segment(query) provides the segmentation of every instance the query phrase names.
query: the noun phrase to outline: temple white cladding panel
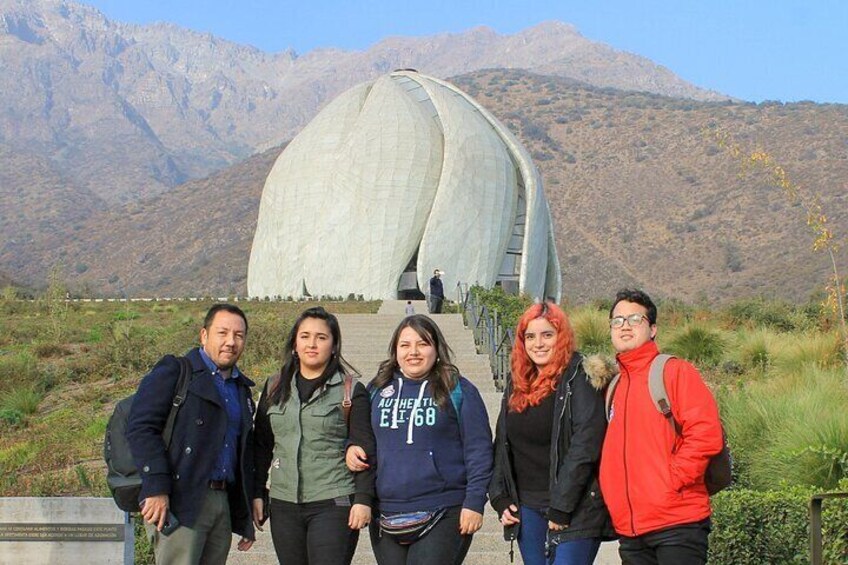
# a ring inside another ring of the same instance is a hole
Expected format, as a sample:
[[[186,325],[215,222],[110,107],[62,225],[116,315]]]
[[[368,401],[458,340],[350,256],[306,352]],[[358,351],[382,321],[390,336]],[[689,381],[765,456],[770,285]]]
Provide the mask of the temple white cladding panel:
[[[321,111],[282,152],[265,182],[248,269],[248,294],[255,297],[347,296],[352,293],[371,299],[397,298],[402,273],[415,271],[419,289],[427,293],[429,279],[436,268],[446,271],[442,278],[448,296],[458,281],[490,287],[499,281],[533,297],[561,296],[561,275],[553,239],[550,215],[538,172],[524,148],[498,120],[454,85],[411,71],[398,71],[346,91]]]

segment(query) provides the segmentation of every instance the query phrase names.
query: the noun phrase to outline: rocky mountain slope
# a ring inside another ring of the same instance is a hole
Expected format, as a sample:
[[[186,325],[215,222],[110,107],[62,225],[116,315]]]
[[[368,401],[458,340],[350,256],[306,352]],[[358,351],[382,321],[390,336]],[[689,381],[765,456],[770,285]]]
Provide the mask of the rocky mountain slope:
[[[704,135],[704,129],[718,127],[734,134],[742,143],[770,151],[801,187],[821,193],[823,206],[838,237],[844,238],[848,192],[848,105],[764,104],[703,102],[587,86],[571,80],[516,71],[487,70],[450,79],[481,102],[510,127],[531,152],[542,173],[545,191],[551,204],[567,299],[581,300],[608,295],[623,284],[640,286],[663,296],[720,301],[761,294],[803,301],[823,286],[828,265],[825,256],[813,254],[802,211],[759,177],[740,176],[741,166]],[[38,280],[45,267],[60,261],[77,290],[168,296],[244,293],[247,264],[263,181],[280,149],[276,147],[206,179],[182,184],[167,194],[91,216],[80,224],[34,242],[36,261],[14,263],[14,272],[25,273],[28,281]],[[9,264],[10,256],[0,254],[0,264]]]
[[[748,145],[769,150],[801,185],[817,191],[837,235],[844,233],[847,167],[848,110],[842,105],[740,103],[689,84],[646,59],[587,40],[572,26],[552,21],[506,37],[486,28],[419,38],[390,37],[361,52],[320,49],[302,55],[289,51],[273,54],[167,24],[137,26],[111,21],[93,7],[57,0],[0,0],[0,85],[4,98],[0,121],[0,272],[23,285],[43,285],[50,266],[61,263],[72,286],[79,292],[175,295],[244,293],[248,255],[263,181],[284,141],[296,134],[329,100],[348,87],[397,68],[414,68],[438,77],[450,77],[504,121],[530,149],[542,173],[554,217],[567,297],[578,300],[602,295],[627,282],[686,299],[725,299],[764,292],[801,301],[820,287],[828,267],[824,257],[812,255],[802,213],[761,179],[739,176],[740,166],[702,135],[705,128],[722,127]]]
[[[163,23],[141,27],[112,21],[92,7],[64,0],[0,0],[0,88],[4,94],[4,111],[0,113],[0,142],[5,150],[41,156],[66,177],[60,192],[89,191],[108,206],[159,194],[187,180],[203,176],[291,138],[332,98],[351,86],[397,68],[412,67],[441,78],[484,68],[520,68],[583,80],[590,84],[700,99],[724,98],[685,82],[652,61],[585,39],[571,25],[549,22],[513,35],[500,35],[485,27],[461,33],[415,38],[390,37],[364,51],[314,50],[301,56],[290,50],[274,54]],[[16,191],[27,191],[30,176],[38,172],[20,164],[11,183]]]

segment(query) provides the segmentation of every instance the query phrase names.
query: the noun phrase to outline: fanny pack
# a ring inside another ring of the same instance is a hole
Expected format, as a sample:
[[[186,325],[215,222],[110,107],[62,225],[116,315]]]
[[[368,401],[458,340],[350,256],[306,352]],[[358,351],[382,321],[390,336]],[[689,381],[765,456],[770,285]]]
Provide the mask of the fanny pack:
[[[385,515],[380,515],[379,523],[381,535],[386,534],[392,536],[397,543],[404,545],[412,544],[426,535],[444,515],[447,509],[443,508],[435,511],[419,511]]]

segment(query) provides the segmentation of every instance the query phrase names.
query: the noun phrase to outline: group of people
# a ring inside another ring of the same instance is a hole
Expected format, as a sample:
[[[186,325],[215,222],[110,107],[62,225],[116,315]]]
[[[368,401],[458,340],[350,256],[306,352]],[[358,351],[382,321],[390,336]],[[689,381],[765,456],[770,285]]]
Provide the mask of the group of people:
[[[548,302],[532,305],[519,320],[511,362],[512,375],[504,394],[493,438],[485,405],[478,390],[452,362],[452,352],[438,326],[427,315],[407,315],[397,326],[375,377],[365,386],[342,356],[342,336],[337,318],[319,306],[307,309],[297,318],[285,343],[279,372],[268,378],[255,405],[249,379],[236,367],[249,330],[246,316],[236,305],[218,304],[209,310],[200,333],[201,346],[186,354],[194,372],[167,446],[162,437],[175,395],[179,363],[167,356],[142,380],[131,409],[127,437],[142,477],[140,505],[158,564],[225,564],[233,533],[241,536],[237,549],[247,551],[267,522],[280,564],[350,564],[362,529],[367,528],[378,565],[461,564],[481,523],[487,497],[500,518],[506,540],[516,540],[525,564],[591,564],[602,541],[618,538],[623,564],[706,563],[710,508],[703,477],[709,459],[723,447],[716,403],[693,366],[672,358],[665,367],[665,382],[678,434],[655,408],[648,390],[648,370],[658,351],[655,344],[657,308],[641,291],[621,291],[610,310],[611,341],[617,353],[617,364],[580,355],[567,314]],[[618,373],[615,389],[606,396],[609,382]]]

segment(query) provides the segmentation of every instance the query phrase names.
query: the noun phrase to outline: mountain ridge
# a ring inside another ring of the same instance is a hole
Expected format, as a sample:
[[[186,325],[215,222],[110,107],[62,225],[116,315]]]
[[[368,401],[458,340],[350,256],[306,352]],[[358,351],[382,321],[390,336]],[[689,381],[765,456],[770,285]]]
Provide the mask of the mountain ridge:
[[[0,87],[14,95],[6,101],[7,111],[0,115],[0,139],[14,147],[40,153],[63,167],[74,182],[93,191],[110,206],[161,193],[187,180],[205,176],[265,148],[289,140],[330,100],[347,88],[400,67],[412,67],[441,78],[492,67],[545,68],[545,74],[574,75],[597,86],[628,87],[706,99],[728,98],[690,85],[646,59],[583,38],[572,25],[550,21],[511,35],[500,35],[489,28],[473,28],[467,32],[419,37],[389,37],[362,51],[314,50],[300,56],[290,49],[274,54],[164,22],[144,26],[114,22],[91,6],[57,0],[0,1],[0,58],[5,62]],[[559,53],[574,53],[571,59],[558,61]],[[114,183],[101,183],[103,177],[115,179]],[[627,71],[635,67],[640,77]],[[643,73],[654,73],[647,82]]]
[[[570,80],[511,70],[483,70],[450,79],[499,118],[528,149],[542,174],[544,190],[550,205],[563,275],[564,296],[571,302],[611,295],[620,286],[633,285],[665,297],[726,302],[740,297],[764,295],[802,302],[821,289],[829,272],[826,257],[814,254],[802,213],[761,177],[740,175],[742,167],[703,133],[709,127],[732,131],[745,146],[766,149],[809,189],[821,192],[821,202],[838,237],[844,238],[848,197],[848,162],[843,147],[848,135],[848,106],[798,103],[785,105],[701,102],[593,87]],[[117,295],[128,289],[133,296],[244,295],[248,261],[263,183],[282,147],[275,147],[204,179],[190,181],[167,193],[109,211],[97,212],[80,225],[33,242],[38,261],[15,262],[15,271],[26,281],[44,280],[40,268],[62,262],[71,285],[80,292]],[[0,253],[0,264],[10,264],[9,257]]]
[[[111,21],[93,7],[55,0],[0,0],[0,88],[8,94],[0,125],[0,271],[24,285],[42,285],[51,264],[63,264],[71,286],[88,293],[181,295],[242,293],[261,186],[280,148],[339,92],[397,68],[413,67],[435,77],[452,79],[506,124],[529,149],[543,176],[554,219],[567,297],[580,300],[608,293],[619,283],[636,284],[679,298],[727,300],[745,294],[772,293],[795,300],[805,300],[823,282],[828,265],[808,251],[803,223],[784,219],[796,211],[760,181],[738,180],[739,167],[702,136],[704,128],[723,127],[754,147],[766,147],[799,178],[820,190],[835,227],[845,226],[847,106],[807,104],[749,104],[692,86],[649,60],[585,39],[573,25],[549,21],[508,36],[486,27],[422,37],[387,37],[364,50],[316,49],[300,55],[290,48],[273,54],[167,23],[142,26]]]

